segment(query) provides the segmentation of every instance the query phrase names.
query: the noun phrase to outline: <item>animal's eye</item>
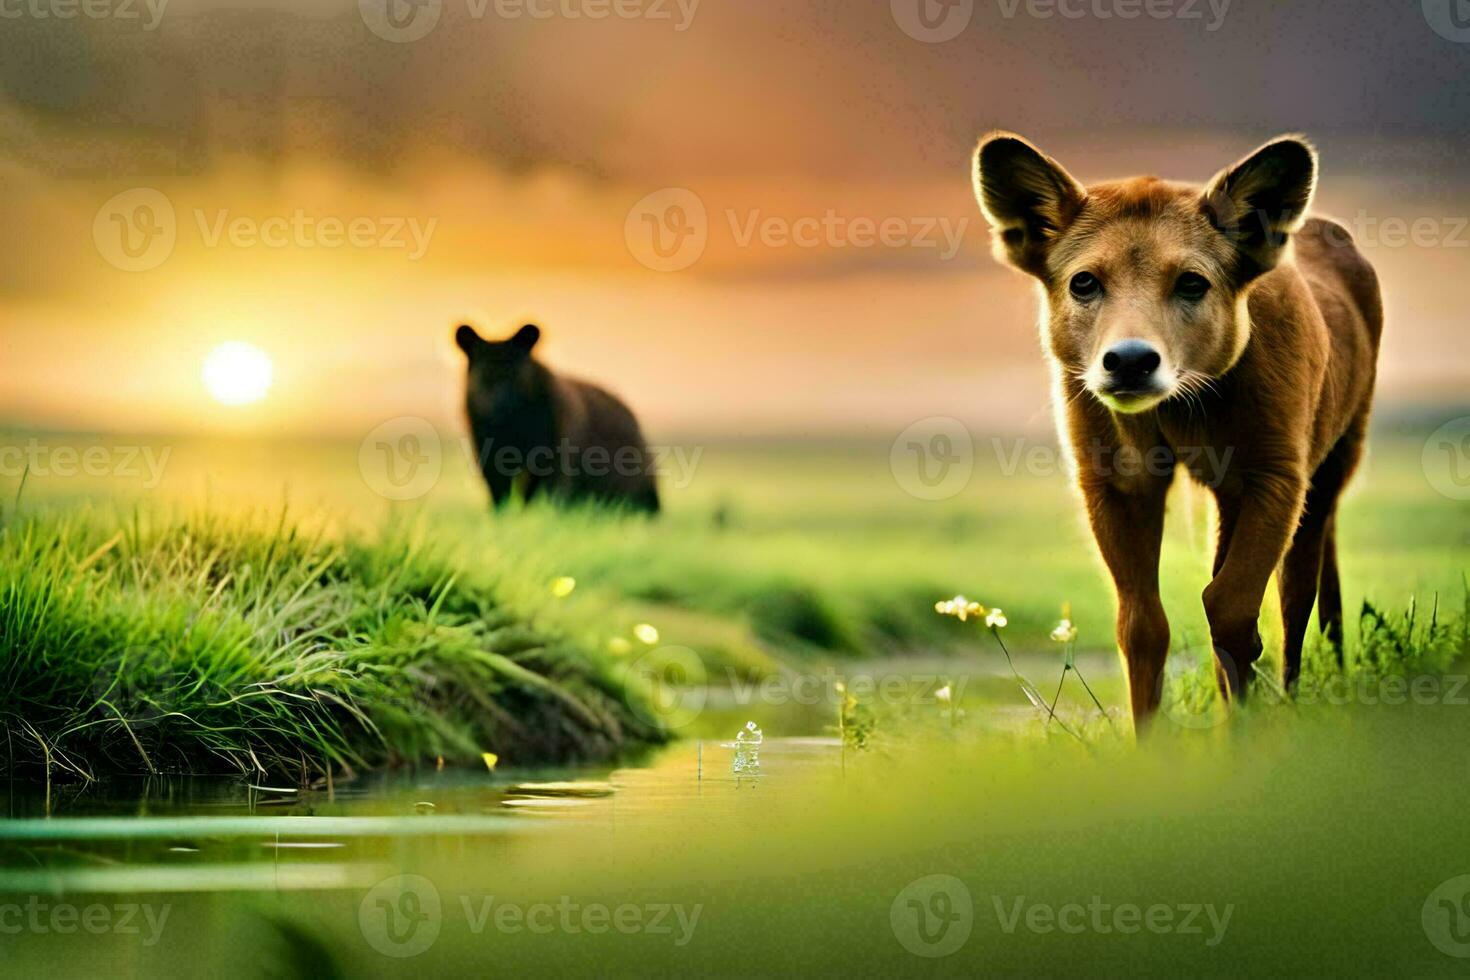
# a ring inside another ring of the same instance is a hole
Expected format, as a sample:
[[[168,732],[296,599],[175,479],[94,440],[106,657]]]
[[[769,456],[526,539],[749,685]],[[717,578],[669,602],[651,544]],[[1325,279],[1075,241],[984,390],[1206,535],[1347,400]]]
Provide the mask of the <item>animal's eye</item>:
[[[1087,301],[1099,296],[1103,288],[1100,282],[1093,274],[1086,272],[1081,272],[1074,275],[1070,280],[1069,287],[1072,296],[1079,301]]]
[[[1200,300],[1210,288],[1210,282],[1198,273],[1186,272],[1181,275],[1177,281],[1175,287],[1176,294],[1182,298],[1189,300]]]

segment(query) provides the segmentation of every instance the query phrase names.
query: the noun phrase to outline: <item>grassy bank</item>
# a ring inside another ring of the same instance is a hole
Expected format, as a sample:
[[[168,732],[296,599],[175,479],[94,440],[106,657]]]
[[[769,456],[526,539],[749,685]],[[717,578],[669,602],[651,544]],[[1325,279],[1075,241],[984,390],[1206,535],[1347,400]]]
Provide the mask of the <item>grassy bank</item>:
[[[91,777],[111,772],[218,771],[305,778],[401,761],[475,761],[486,750],[518,762],[602,758],[660,735],[629,707],[639,703],[605,653],[587,649],[546,622],[528,602],[507,600],[490,574],[458,567],[417,529],[390,525],[371,540],[305,528],[284,515],[122,520],[84,512],[11,520],[0,532],[0,708],[6,733],[7,767]]]

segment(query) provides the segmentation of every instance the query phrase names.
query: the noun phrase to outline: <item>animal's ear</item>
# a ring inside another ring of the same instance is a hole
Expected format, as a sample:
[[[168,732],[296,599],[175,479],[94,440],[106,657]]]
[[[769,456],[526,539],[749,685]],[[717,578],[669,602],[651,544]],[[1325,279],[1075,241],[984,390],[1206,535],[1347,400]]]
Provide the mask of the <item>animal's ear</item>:
[[[1044,278],[1046,254],[1060,232],[1075,218],[1086,198],[1086,191],[1063,167],[1020,136],[1005,132],[993,132],[983,137],[975,153],[973,178],[978,203],[991,228],[996,257],[1026,272]]]
[[[1302,226],[1313,196],[1317,173],[1317,155],[1307,140],[1297,136],[1281,136],[1267,143],[1237,163],[1219,173],[1209,182],[1201,201],[1202,210],[1217,230],[1233,241],[1244,261],[1246,278],[1271,270],[1280,259],[1291,235]]]
[[[534,347],[540,338],[541,334],[540,328],[532,324],[526,324],[511,339],[511,343],[521,350],[528,352]]]
[[[473,359],[478,350],[485,342],[471,326],[461,324],[456,331],[455,338],[457,344],[467,357]]]

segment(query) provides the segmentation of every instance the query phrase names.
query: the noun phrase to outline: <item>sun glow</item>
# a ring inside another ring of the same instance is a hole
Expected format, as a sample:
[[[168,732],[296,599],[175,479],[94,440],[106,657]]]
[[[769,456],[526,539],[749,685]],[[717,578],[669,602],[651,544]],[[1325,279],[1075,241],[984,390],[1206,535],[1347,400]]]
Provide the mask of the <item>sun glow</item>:
[[[219,403],[230,406],[240,406],[257,402],[265,396],[271,385],[273,376],[272,362],[268,355],[256,346],[245,342],[231,341],[219,345],[210,352],[203,363],[202,380],[209,392]]]

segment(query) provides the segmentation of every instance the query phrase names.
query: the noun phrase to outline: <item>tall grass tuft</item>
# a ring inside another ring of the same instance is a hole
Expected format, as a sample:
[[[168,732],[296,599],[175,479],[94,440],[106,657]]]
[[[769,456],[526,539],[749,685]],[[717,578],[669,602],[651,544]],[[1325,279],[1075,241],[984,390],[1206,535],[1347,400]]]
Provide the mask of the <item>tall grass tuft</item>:
[[[89,511],[12,519],[0,529],[0,710],[8,767],[90,778],[116,772],[232,772],[309,777],[322,771],[447,758],[472,762],[490,750],[513,762],[601,758],[662,736],[628,707],[633,693],[607,655],[565,637],[530,609],[505,602],[493,571],[456,561],[413,525],[387,523],[368,538],[307,529],[282,512],[271,517],[200,514],[178,521],[110,517]]]

